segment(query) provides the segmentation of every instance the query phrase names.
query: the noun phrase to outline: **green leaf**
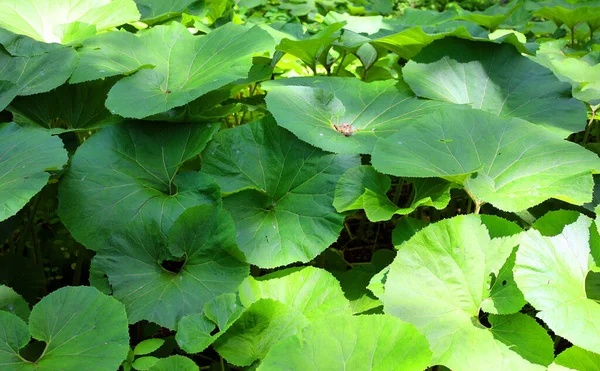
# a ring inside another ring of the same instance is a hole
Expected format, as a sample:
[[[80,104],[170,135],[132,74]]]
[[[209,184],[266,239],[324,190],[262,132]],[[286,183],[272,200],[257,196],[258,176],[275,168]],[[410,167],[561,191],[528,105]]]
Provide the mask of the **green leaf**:
[[[512,350],[531,362],[542,365],[547,366],[554,360],[554,344],[552,339],[543,327],[533,318],[520,313],[508,315],[489,315],[488,320],[492,326],[490,329],[495,339],[500,341],[510,347]]]
[[[143,356],[145,357],[136,358],[132,365],[132,367],[136,370],[148,370],[152,368],[155,365],[159,358],[150,356]]]
[[[575,346],[573,346],[565,350],[558,355],[553,363],[549,368],[550,371],[556,371],[568,369],[570,370],[587,371],[596,371],[600,370],[600,354],[590,352]]]
[[[276,272],[276,276],[272,277],[268,275],[258,278],[248,277],[239,287],[240,298],[243,305],[247,307],[261,299],[271,299],[276,300],[297,310],[312,322],[324,317],[345,313],[350,313],[349,301],[345,298],[339,283],[332,274],[324,270],[312,267],[305,267],[299,270],[293,268]]]
[[[394,214],[404,215],[409,214],[420,206],[430,206],[440,210],[445,208],[450,200],[450,190],[454,185],[442,179],[415,179],[412,184],[413,196],[410,204],[406,207],[399,207],[390,200],[386,194],[391,186],[391,181],[388,176],[377,172],[372,166],[363,166],[350,169],[340,178],[336,187],[334,205],[338,212],[343,212],[364,209],[369,220],[374,222],[379,221],[390,220]]]
[[[0,285],[0,311],[5,311],[16,315],[22,319],[22,320],[27,321],[30,313],[29,304],[24,300],[22,296],[17,293],[11,288],[4,285]]]
[[[29,319],[29,328],[19,317],[0,310],[0,366],[24,371],[41,369],[54,370],[71,370],[112,371],[117,369],[128,353],[129,338],[126,313],[123,305],[116,300],[101,293],[94,288],[79,286],[81,287],[64,287],[51,293],[34,306]],[[18,353],[29,341],[31,335],[34,339],[47,343],[44,352],[35,363],[25,361]],[[103,362],[90,362],[90,359],[101,359]]]
[[[245,254],[249,262],[263,268],[271,268],[299,261],[308,262],[337,240],[343,224],[343,216],[335,212],[332,205],[335,185],[340,176],[348,169],[358,165],[358,157],[353,155],[337,155],[324,152],[300,141],[288,132],[280,128],[269,117],[265,119],[218,133],[203,154],[203,172],[213,176],[221,188],[228,196],[224,198],[224,206],[231,214],[236,224],[238,246]]]
[[[171,371],[175,370],[180,371],[198,371],[199,368],[193,361],[186,357],[179,355],[173,355],[166,358],[159,359],[149,371]]]
[[[157,339],[147,339],[137,344],[133,350],[134,355],[144,355],[149,354],[155,351],[159,348],[164,344],[165,340],[156,338]]]
[[[218,125],[165,125],[156,123],[127,123],[106,128],[89,138],[77,151],[73,157],[69,169],[62,178],[59,189],[59,213],[61,220],[77,240],[89,249],[100,250],[105,244],[108,234],[137,220],[153,223],[164,233],[168,232],[176,218],[187,208],[201,204],[215,204],[220,202],[218,188],[212,179],[203,174],[190,171],[180,172],[179,168],[187,161],[195,158],[218,129]]]
[[[559,81],[549,70],[523,56],[510,45],[495,45],[491,43],[480,43],[456,39],[445,39],[430,45],[404,67],[404,79],[418,96],[458,104],[464,104],[493,113],[502,117],[516,117],[541,125],[564,137],[584,129],[586,120],[585,109],[583,103],[567,96],[570,90],[568,85]]]
[[[0,6],[0,27],[15,33],[26,35],[34,39],[48,43],[72,43],[79,42],[87,37],[123,24],[137,21],[140,16],[133,0],[79,0],[75,4],[70,0],[3,0]]]
[[[594,30],[600,27],[600,1],[584,1],[578,2],[562,0],[548,0],[546,1],[534,3],[535,2],[528,3],[527,5],[535,16],[543,17],[553,21],[559,26],[563,24],[572,29],[581,23],[589,23]]]
[[[230,216],[223,209],[210,205],[200,205],[184,211],[170,230],[168,244],[162,238],[157,225],[148,221],[131,223],[130,228],[123,232],[115,232],[104,248],[98,252],[94,260],[98,267],[106,273],[113,290],[113,296],[121,301],[126,307],[130,324],[145,319],[171,329],[175,328],[177,323],[183,316],[201,311],[205,303],[224,293],[235,292],[244,278],[248,276],[249,269],[235,243],[235,230]],[[177,270],[165,265],[165,260],[177,263],[182,267]]]
[[[179,16],[188,9],[194,6],[199,0],[134,0],[141,14],[141,18],[140,20],[148,24],[164,21]]]
[[[342,23],[334,23],[324,28],[314,35],[308,38],[300,40],[294,40],[287,38],[283,38],[276,47],[276,50],[293,55],[297,57],[304,62],[307,66],[316,71],[316,65],[323,54],[326,55],[331,47],[333,42],[339,38],[339,30],[345,25]]]
[[[478,322],[482,302],[489,296],[489,274],[496,274],[511,252],[514,245],[491,238],[478,216],[468,215],[443,220],[425,227],[398,248],[397,256],[390,266],[385,283],[385,290],[381,298],[384,304],[384,311],[412,324],[428,338],[433,355],[432,364],[440,364],[457,371],[487,369],[492,365],[497,365],[496,369],[509,370],[535,370],[544,368],[530,363],[494,337],[490,331]]]
[[[205,36],[194,36],[180,23],[174,22],[167,26],[156,26],[137,35],[124,32],[107,33],[86,41],[80,52],[81,59],[70,82],[81,82],[121,74],[133,74],[117,82],[109,92],[106,106],[113,113],[126,117],[142,118],[166,111],[190,102],[204,94],[237,80],[247,77],[252,64],[252,55],[272,49],[273,41],[269,35],[257,27],[250,28],[229,23]]]
[[[230,363],[237,366],[249,366],[256,360],[263,359],[267,354],[273,345],[282,340],[295,334],[310,323],[300,312],[289,306],[277,301],[269,299],[262,299],[252,304],[230,328],[221,336],[217,339],[213,346],[218,353]]]
[[[72,85],[65,84],[49,92],[25,97],[17,97],[10,105],[8,109],[15,115],[14,120],[21,125],[28,125],[39,126],[49,129],[53,133],[59,133],[67,131],[87,131],[122,122],[122,118],[111,114],[104,105],[106,95],[114,83],[114,79],[107,79]]]
[[[340,78],[306,77],[275,80],[260,85],[269,92],[266,98],[267,107],[279,125],[291,131],[302,140],[325,150],[340,153],[371,153],[377,138],[387,137],[403,128],[413,120],[426,114],[428,110],[446,105],[442,103],[427,101],[416,98],[405,83],[392,80],[367,83],[354,78]]]
[[[413,326],[388,315],[365,315],[361,316],[337,316],[321,320],[308,327],[300,334],[281,341],[274,346],[259,367],[259,371],[276,370],[308,370],[318,368],[326,370],[364,370],[383,371],[394,370],[419,371],[425,369],[431,359],[431,355],[426,338],[417,331]]]
[[[516,0],[512,0],[509,4],[498,3],[485,9],[484,11],[466,11],[459,7],[459,15],[454,19],[459,19],[471,21],[490,30],[495,30],[517,9],[524,4]]]
[[[63,84],[71,75],[77,63],[78,57],[77,53],[71,48],[61,48],[45,53],[33,56],[12,56],[0,48],[0,110],[4,109],[17,95],[30,95],[49,91]]]
[[[510,314],[519,312],[527,302],[514,281],[513,272],[516,256],[516,249],[509,257],[502,267],[490,286],[490,296],[482,302],[482,308],[485,312],[497,314]]]
[[[589,238],[589,228],[592,220],[582,215],[575,223],[566,226],[560,235],[549,237],[542,236],[539,231],[532,229],[523,234],[517,256],[514,271],[515,280],[527,300],[538,310],[537,317],[543,320],[555,334],[582,348],[598,353],[600,352],[600,331],[596,324],[600,323],[600,304],[588,298],[585,289],[585,278],[593,261],[590,255]]]
[[[240,301],[239,297],[235,294],[231,293],[226,293],[215,298],[204,305],[204,312],[205,316],[216,324],[222,332],[230,324],[242,314],[244,307]]]
[[[428,223],[422,219],[418,219],[405,216],[399,220],[397,224],[392,233],[392,241],[395,246],[399,246],[403,243],[407,241],[416,233],[420,230],[424,228]]]
[[[45,186],[50,176],[46,171],[53,170],[60,170],[67,161],[68,157],[60,138],[52,136],[44,130],[32,128],[22,128],[14,123],[0,124],[0,135],[3,139],[0,144],[0,222],[15,214],[28,203],[30,199]]]
[[[487,202],[502,210],[514,212],[525,210],[550,198],[555,198],[574,204],[580,205],[590,201],[593,187],[592,174],[600,171],[600,163],[597,156],[574,143],[565,141],[543,128],[518,119],[504,119],[483,111],[457,107],[437,111],[414,121],[400,132],[388,138],[378,140],[372,158],[374,168],[383,173],[406,177],[440,177],[462,184],[478,203]]]

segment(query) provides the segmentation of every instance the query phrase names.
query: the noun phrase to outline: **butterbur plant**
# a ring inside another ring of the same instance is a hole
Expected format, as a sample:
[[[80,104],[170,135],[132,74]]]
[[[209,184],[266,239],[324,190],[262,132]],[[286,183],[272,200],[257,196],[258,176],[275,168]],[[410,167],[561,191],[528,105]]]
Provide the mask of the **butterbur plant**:
[[[163,1],[153,0],[0,0],[0,370],[106,371],[293,370],[503,370],[598,370],[600,363],[600,157],[600,83],[598,31],[600,7],[596,1],[499,2],[411,3],[445,11],[413,8],[400,1],[316,0]]]

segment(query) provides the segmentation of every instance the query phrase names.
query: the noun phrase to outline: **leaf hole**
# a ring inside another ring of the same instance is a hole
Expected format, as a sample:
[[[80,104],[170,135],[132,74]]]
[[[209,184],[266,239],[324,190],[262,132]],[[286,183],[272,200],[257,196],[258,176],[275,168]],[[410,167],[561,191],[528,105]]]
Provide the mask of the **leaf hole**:
[[[504,281],[503,279],[502,284],[504,287],[507,283],[507,281],[505,280]]]
[[[179,260],[165,260],[161,263],[161,267],[170,272],[175,273],[179,273],[185,264],[185,259],[181,259]]]

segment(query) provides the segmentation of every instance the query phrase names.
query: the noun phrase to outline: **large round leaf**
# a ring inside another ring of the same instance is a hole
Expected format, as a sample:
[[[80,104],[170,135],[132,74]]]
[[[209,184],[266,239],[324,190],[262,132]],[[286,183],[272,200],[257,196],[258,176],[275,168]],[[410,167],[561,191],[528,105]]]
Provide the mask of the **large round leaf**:
[[[126,230],[114,233],[107,246],[100,251],[94,259],[98,267],[106,273],[113,290],[113,295],[126,306],[130,323],[135,323],[143,319],[174,329],[179,319],[188,314],[200,312],[205,303],[224,293],[235,292],[238,286],[249,273],[248,265],[244,261],[244,257],[235,244],[235,230],[231,218],[227,212],[211,205],[201,205],[186,210],[177,220],[170,231],[168,244],[161,235],[156,222],[146,221],[133,224]],[[181,268],[169,270],[163,267],[165,260],[180,263]]]
[[[218,125],[168,125],[149,123],[127,123],[107,128],[94,135],[79,147],[72,159],[70,168],[61,180],[59,191],[59,215],[74,237],[89,249],[98,250],[104,246],[106,234],[137,220],[156,224],[160,231],[167,232],[181,212],[187,208],[195,205],[219,202],[219,189],[211,178],[196,172],[177,172],[183,163],[197,156],[218,128]]]
[[[359,159],[353,155],[337,155],[324,152],[300,141],[287,131],[278,127],[271,119],[268,118],[218,133],[204,152],[203,172],[212,175],[225,193],[234,193],[224,198],[224,206],[233,216],[238,234],[238,244],[250,263],[266,268],[279,266],[299,261],[305,262],[311,260],[336,240],[342,228],[343,216],[335,212],[332,203],[336,182],[347,169],[358,165]]]
[[[412,120],[425,114],[432,109],[443,105],[443,103],[417,99],[405,83],[391,80],[367,83],[354,78],[335,78],[307,77],[271,81],[260,85],[269,92],[266,98],[267,106],[279,125],[289,130],[303,140],[325,150],[340,153],[370,153],[378,137],[386,137],[396,132]]]
[[[75,3],[71,0],[3,0],[0,4],[0,27],[16,33],[22,34],[47,43],[71,43],[80,41],[95,34],[123,24],[133,22],[139,19],[140,15],[133,0],[79,0]]]
[[[489,277],[491,273],[497,274],[518,241],[513,238],[499,238],[491,239],[486,228],[477,216],[469,215],[443,220],[424,228],[399,247],[397,255],[388,272],[383,295],[384,311],[412,324],[428,338],[433,355],[432,364],[440,364],[455,370],[544,370],[542,366],[534,365],[513,351],[480,323],[478,317],[483,302],[489,295]]]
[[[34,195],[40,191],[47,182],[49,177],[47,170],[58,170],[66,163],[68,158],[60,138],[52,136],[44,130],[33,128],[22,128],[13,123],[0,124],[0,168],[0,221],[4,220],[18,212]]]
[[[568,97],[570,86],[558,80],[551,71],[523,56],[509,44],[480,43],[457,39],[444,39],[430,45],[404,67],[403,74],[405,80],[418,96],[458,104],[467,104],[503,117],[517,117],[543,126],[564,137],[584,129],[586,121],[586,111],[583,103]]]
[[[300,270],[293,268],[258,278],[249,277],[239,286],[240,298],[245,307],[249,307],[252,303],[265,298],[277,300],[299,311],[312,322],[328,316],[345,313],[350,314],[349,302],[345,297],[338,281],[328,271],[312,267],[305,267]]]
[[[30,95],[49,91],[63,84],[71,75],[75,68],[78,58],[77,54],[72,48],[60,47],[47,52],[34,55],[13,56],[0,47],[0,110],[4,109],[17,95]]]
[[[457,107],[437,111],[413,122],[398,133],[388,138],[378,140],[372,158],[373,165],[378,171],[398,176],[419,177],[441,177],[462,184],[478,203],[488,202],[500,209],[515,212],[534,206],[550,198],[555,198],[578,205],[591,201],[593,182],[591,173],[600,172],[600,159],[594,154],[573,143],[565,141],[542,127],[517,119],[504,119],[483,111]]]
[[[532,229],[524,233],[517,255],[514,271],[514,279],[527,300],[538,310],[537,316],[541,319],[558,335],[568,340],[575,345],[600,354],[600,304],[588,298],[585,289],[585,279],[593,263],[589,246],[591,220],[582,215],[575,223],[566,226],[560,234],[552,237],[542,236],[539,231]]]
[[[110,90],[106,104],[111,112],[126,117],[142,118],[163,112],[190,102],[202,95],[239,79],[247,77],[252,64],[252,56],[256,53],[261,53],[273,47],[273,39],[264,31],[257,27],[251,28],[230,23],[204,36],[194,36],[180,23],[174,22],[167,26],[158,26],[137,35],[125,32],[106,33],[86,41],[80,52],[82,58],[70,81],[75,82],[87,81],[120,74],[130,73],[141,70],[121,80]]]
[[[19,371],[50,370],[77,371],[82,369],[93,371],[112,371],[117,369],[128,353],[129,337],[126,313],[122,304],[115,299],[105,295],[91,287],[64,287],[46,296],[33,308],[29,320],[29,328],[19,317],[0,310],[0,368]],[[47,343],[43,353],[35,362],[26,361],[17,353],[30,341],[30,334],[34,339]]]
[[[367,316],[340,316],[324,319],[304,329],[301,335],[297,335],[281,341],[273,347],[258,369],[262,371],[323,369],[328,370],[419,371],[426,368],[431,358],[431,354],[426,338],[411,325],[388,315],[369,315]]]

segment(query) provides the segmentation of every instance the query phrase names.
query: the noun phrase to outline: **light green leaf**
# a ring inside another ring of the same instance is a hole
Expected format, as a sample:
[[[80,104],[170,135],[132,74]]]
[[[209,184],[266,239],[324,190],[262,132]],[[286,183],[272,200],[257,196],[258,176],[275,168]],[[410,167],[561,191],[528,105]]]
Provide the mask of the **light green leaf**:
[[[376,170],[388,174],[409,177],[441,177],[462,184],[478,203],[487,202],[502,210],[514,212],[525,210],[550,198],[555,198],[574,204],[580,205],[590,201],[593,187],[592,174],[600,171],[600,161],[597,156],[574,143],[565,141],[543,128],[518,119],[504,119],[483,111],[457,107],[437,111],[414,121],[400,132],[388,138],[378,140],[372,158],[372,163]]]
[[[520,313],[508,315],[489,315],[488,320],[492,327],[490,329],[495,339],[500,341],[510,347],[512,350],[531,362],[542,365],[547,366],[554,360],[554,344],[552,339],[543,327],[533,318]]]
[[[155,224],[166,234],[175,220],[186,208],[202,204],[220,203],[218,188],[212,179],[203,174],[190,171],[180,172],[179,168],[187,161],[195,158],[218,129],[218,125],[166,125],[147,123],[127,123],[106,128],[85,141],[73,157],[68,172],[62,177],[59,189],[59,215],[74,237],[89,249],[98,250],[104,246],[108,234],[137,220]]]
[[[8,108],[14,115],[15,122],[24,125],[40,126],[49,129],[53,133],[59,133],[67,131],[87,131],[118,123],[124,119],[110,113],[104,105],[106,95],[114,83],[113,78],[72,85],[65,84],[49,92],[25,97],[17,97]]]
[[[151,369],[151,367],[155,365],[159,358],[151,356],[146,356],[142,357],[136,358],[132,365],[132,367],[136,370],[147,370]]]
[[[276,272],[275,278],[269,275],[258,278],[248,277],[239,287],[240,298],[244,306],[248,307],[253,303],[261,299],[271,299],[276,300],[297,310],[312,322],[321,318],[343,313],[350,313],[349,301],[345,298],[339,283],[332,274],[324,270],[312,267],[305,267],[299,270],[293,268]]]
[[[86,41],[80,52],[81,59],[70,82],[81,82],[121,74],[135,73],[117,82],[109,92],[106,106],[113,113],[126,117],[142,118],[166,111],[190,102],[204,94],[237,80],[247,77],[252,64],[252,55],[272,49],[273,41],[269,35],[257,27],[250,28],[230,23],[204,36],[194,36],[180,23],[174,22],[167,26],[157,26],[136,35],[124,32],[107,33]]]
[[[5,311],[16,315],[22,319],[22,320],[27,321],[30,313],[29,304],[24,300],[22,296],[9,287],[4,285],[0,285],[0,311]]]
[[[523,3],[517,0],[512,0],[509,4],[497,3],[487,8],[483,11],[466,11],[459,7],[458,16],[454,19],[460,19],[474,22],[490,30],[494,30],[500,26],[516,9],[523,5]]]
[[[600,371],[600,354],[596,353],[593,353],[575,346],[573,346],[560,353],[556,358],[553,364],[549,368],[550,371],[568,370],[587,371]]]
[[[299,311],[278,301],[267,299],[261,299],[252,304],[230,328],[221,336],[217,339],[213,346],[218,353],[230,363],[237,366],[249,366],[256,360],[263,359],[267,354],[273,345],[282,340],[295,334],[310,323]]]
[[[48,43],[71,43],[80,42],[85,38],[95,34],[126,23],[137,21],[140,15],[133,0],[78,0],[75,4],[70,0],[3,0],[0,4],[0,27],[15,33],[26,35],[34,39]]]
[[[340,78],[307,77],[276,80],[260,85],[269,92],[266,98],[267,107],[279,125],[291,131],[301,139],[319,148],[338,153],[371,153],[377,138],[390,136],[418,117],[424,116],[431,109],[446,105],[442,103],[427,101],[416,98],[405,83],[391,80],[367,83],[354,78]]]
[[[51,170],[60,170],[68,159],[67,154],[60,139],[52,136],[44,130],[32,128],[22,128],[14,123],[0,124],[0,138],[4,138],[0,143],[0,222],[15,214],[28,203],[30,199],[45,186],[50,176],[46,171]]]
[[[129,229],[122,232],[117,231],[94,259],[97,266],[105,272],[113,289],[113,296],[121,301],[126,307],[130,324],[145,319],[173,330],[183,316],[199,312],[207,302],[224,293],[235,292],[244,278],[248,276],[249,269],[235,243],[235,230],[230,216],[223,209],[209,205],[200,205],[184,211],[170,230],[168,246],[161,236],[157,225],[148,221],[132,223]],[[177,270],[164,268],[164,260],[179,262],[181,267]]]
[[[199,0],[134,0],[141,14],[141,21],[150,24],[167,20],[171,18],[175,18],[188,9],[193,7]]]
[[[396,258],[390,266],[385,283],[385,290],[381,298],[384,304],[384,311],[412,324],[428,338],[433,355],[432,364],[440,364],[457,371],[464,370],[543,370],[542,366],[531,364],[504,344],[494,338],[493,334],[477,320],[482,303],[489,295],[489,277],[491,273],[498,274],[496,267],[500,268],[512,251],[512,244],[499,244],[497,239],[491,239],[478,216],[468,215],[443,220],[424,228],[399,247]]]
[[[33,56],[12,56],[0,48],[0,110],[5,108],[17,95],[30,95],[49,91],[63,84],[71,75],[77,63],[78,57],[76,52],[70,48],[61,48],[45,53]]]
[[[152,353],[158,349],[164,344],[165,340],[157,338],[155,339],[147,339],[137,344],[133,350],[134,355],[144,355]]]
[[[29,328],[19,317],[0,310],[0,368],[14,370],[31,371],[40,369],[74,371],[83,369],[93,371],[112,371],[117,369],[128,353],[129,338],[126,313],[123,305],[116,300],[101,293],[94,288],[79,286],[81,287],[64,287],[51,293],[34,306],[29,319]],[[31,335],[35,339],[46,343],[45,351],[35,363],[24,360],[18,353],[29,341]],[[90,359],[101,359],[103,362],[90,362]]]
[[[523,234],[517,256],[514,271],[515,280],[528,302],[538,310],[537,317],[541,319],[558,335],[568,340],[575,345],[594,352],[600,353],[600,330],[597,325],[600,321],[600,304],[587,298],[585,290],[585,280],[590,265],[589,228],[592,220],[582,215],[575,223],[566,226],[561,234],[551,237],[543,237],[538,230],[532,229]]]
[[[523,56],[510,45],[495,45],[491,43],[480,43],[456,39],[445,39],[430,45],[404,67],[403,74],[405,80],[418,96],[458,104],[464,104],[493,113],[502,117],[516,117],[541,125],[564,137],[584,129],[586,121],[585,107],[583,103],[566,96],[570,91],[570,87],[556,78],[551,71]]]
[[[318,368],[325,370],[338,370],[409,371],[413,370],[418,371],[425,369],[431,359],[431,355],[426,338],[417,331],[413,326],[388,315],[365,315],[361,316],[337,316],[321,320],[308,327],[300,334],[281,341],[274,346],[257,370],[263,371],[280,370],[308,370]]]
[[[340,176],[348,169],[358,165],[359,159],[353,155],[337,155],[324,152],[300,141],[288,132],[280,128],[269,117],[265,119],[218,133],[203,154],[203,172],[214,177],[224,193],[229,194],[224,200],[224,206],[231,214],[236,224],[238,244],[250,263],[265,268],[271,268],[299,261],[306,262],[312,259],[334,242],[342,228],[343,216],[335,212],[332,205],[335,185]]]
[[[548,0],[541,2],[528,2],[527,5],[534,15],[551,20],[559,26],[563,24],[572,29],[581,23],[588,23],[593,30],[600,28],[600,1],[578,1],[556,0]]]
[[[334,205],[338,212],[343,212],[364,209],[370,221],[379,221],[390,220],[394,214],[404,215],[409,214],[420,206],[431,206],[441,210],[447,206],[450,200],[450,190],[454,185],[442,179],[415,179],[412,184],[413,196],[410,204],[406,207],[398,207],[388,198],[387,193],[391,186],[391,181],[388,176],[377,172],[372,166],[363,166],[350,169],[340,178],[336,187]]]
[[[175,370],[180,371],[198,371],[199,367],[190,359],[186,357],[179,355],[173,355],[166,358],[159,359],[149,371],[171,371]]]
[[[240,301],[239,297],[235,294],[231,293],[226,293],[215,298],[204,305],[204,312],[205,316],[216,324],[222,332],[230,324],[242,314],[244,307]]]
[[[514,281],[513,272],[516,256],[516,249],[502,267],[490,286],[490,296],[482,302],[482,310],[489,313],[500,314],[508,314],[517,313],[527,303],[523,295]]]

